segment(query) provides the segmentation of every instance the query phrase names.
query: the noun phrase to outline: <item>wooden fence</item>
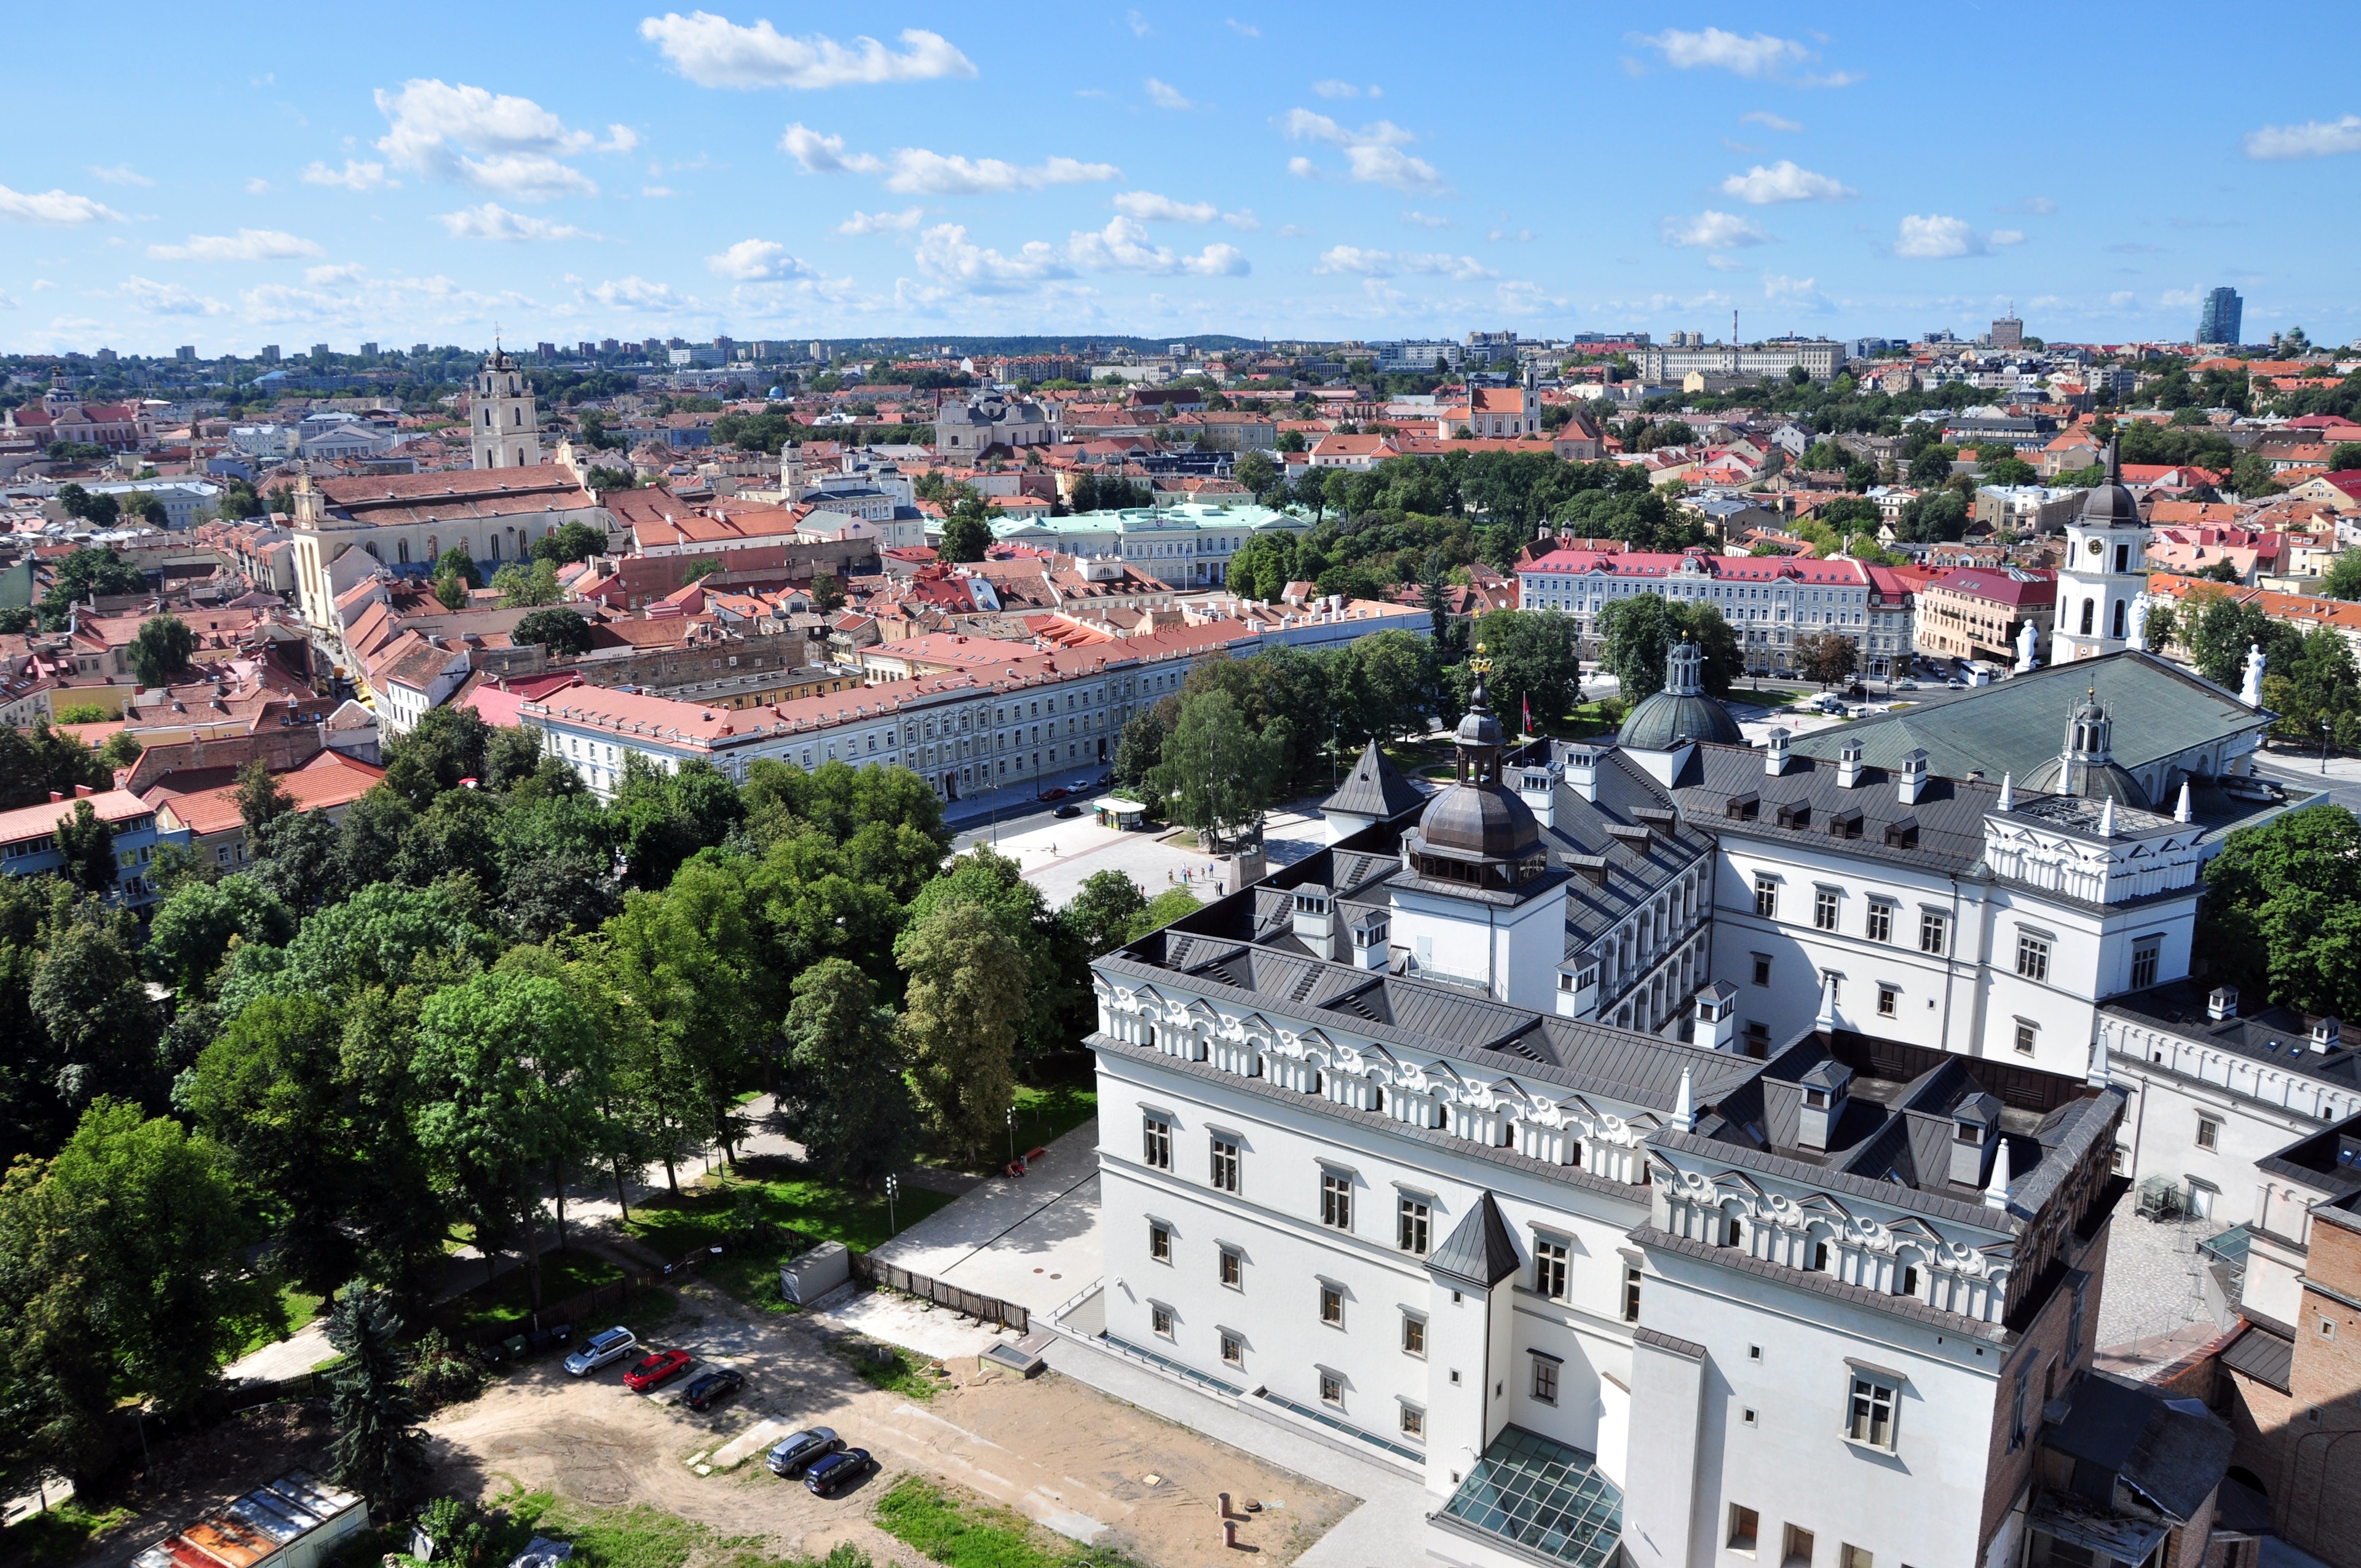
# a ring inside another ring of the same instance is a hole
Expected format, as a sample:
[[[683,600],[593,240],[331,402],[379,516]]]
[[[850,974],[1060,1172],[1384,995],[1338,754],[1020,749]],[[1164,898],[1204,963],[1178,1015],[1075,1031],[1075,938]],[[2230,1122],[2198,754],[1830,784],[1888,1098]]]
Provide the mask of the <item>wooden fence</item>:
[[[867,1253],[851,1254],[851,1271],[856,1277],[887,1288],[926,1299],[939,1305],[951,1308],[979,1321],[997,1322],[1024,1333],[1029,1331],[1029,1315],[1023,1306],[974,1293],[933,1278],[879,1262]]]

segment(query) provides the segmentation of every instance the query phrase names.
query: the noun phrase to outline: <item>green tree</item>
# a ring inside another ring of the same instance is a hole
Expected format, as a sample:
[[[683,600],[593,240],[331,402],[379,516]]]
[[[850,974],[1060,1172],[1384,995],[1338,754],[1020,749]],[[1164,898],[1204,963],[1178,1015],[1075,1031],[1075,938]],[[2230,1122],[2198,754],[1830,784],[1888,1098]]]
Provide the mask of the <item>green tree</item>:
[[[989,521],[994,513],[978,498],[972,496],[958,502],[946,518],[941,530],[939,556],[951,563],[970,563],[984,560],[993,538]]]
[[[589,651],[593,636],[588,622],[578,613],[568,609],[552,608],[538,609],[522,619],[511,631],[511,641],[518,644],[544,644],[553,657],[576,657]]]
[[[71,795],[76,785],[106,788],[111,779],[88,747],[73,735],[50,729],[47,721],[36,717],[28,729],[0,725],[0,810],[41,804],[53,793]]]
[[[202,996],[210,979],[234,941],[261,942],[277,948],[293,936],[295,919],[285,905],[250,875],[235,875],[212,883],[197,880],[186,881],[154,909],[145,956],[150,970],[179,991],[185,1001]]]
[[[1057,918],[1069,939],[1078,944],[1091,959],[1103,957],[1129,940],[1133,922],[1148,905],[1145,894],[1125,872],[1109,869],[1088,877]]]
[[[1155,931],[1202,908],[1203,905],[1195,893],[1188,888],[1171,888],[1159,894],[1146,905],[1133,918],[1127,938],[1131,941],[1137,941]]]
[[[2268,669],[2286,669],[2301,649],[2301,634],[2292,627],[2269,618],[2259,605],[2212,587],[2195,590],[2183,601],[2182,613],[2187,619],[2185,638],[2198,670],[2209,680],[2235,691],[2242,685],[2249,648],[2259,647],[2266,657]]]
[[[2031,465],[2012,455],[1981,465],[1980,482],[1990,486],[2011,487],[2031,485],[2038,482],[2038,473]]]
[[[2302,1012],[2346,1016],[2361,1008],[2361,825],[2342,806],[2325,804],[2301,808],[2235,834],[2203,871],[2204,892],[2193,948],[2209,979],[2235,983],[2244,992]]]
[[[445,572],[434,577],[433,591],[435,598],[446,609],[456,612],[467,608],[468,601],[468,585],[463,576],[456,573]]]
[[[485,586],[479,570],[473,556],[464,545],[455,544],[444,551],[434,565],[437,577],[457,577],[470,589],[479,588]]]
[[[2323,578],[2319,591],[2323,596],[2347,600],[2361,599],[2361,548],[2349,548],[2338,554]]]
[[[237,773],[235,795],[242,822],[250,839],[259,834],[273,822],[295,810],[295,801],[279,782],[263,759],[255,758],[240,768]]]
[[[63,860],[62,874],[73,884],[90,894],[103,895],[113,893],[118,885],[112,827],[97,816],[87,798],[77,799],[70,815],[60,819],[51,833],[55,849]]]
[[[146,1119],[136,1104],[102,1098],[93,1102],[53,1159],[18,1161],[0,1186],[0,1322],[10,1343],[9,1392],[37,1396],[38,1407],[5,1416],[45,1459],[86,1476],[104,1461],[115,1436],[108,1427],[119,1388],[148,1397],[170,1414],[191,1409],[208,1389],[236,1341],[226,1319],[225,1290],[244,1239],[238,1201],[219,1150],[168,1118]]]
[[[1160,703],[1128,718],[1119,735],[1112,770],[1117,784],[1138,791],[1159,763],[1170,726],[1159,711],[1164,705]]]
[[[2325,466],[2330,473],[2344,473],[2361,468],[2361,442],[2338,442],[2331,450]]]
[[[1796,666],[1806,677],[1825,687],[1835,686],[1850,679],[1858,666],[1858,652],[1851,640],[1833,631],[1803,635],[1795,638],[1794,652]]]
[[[2279,493],[2286,488],[2278,480],[2276,467],[2269,459],[2257,453],[2240,453],[2230,464],[2230,484],[2241,498],[2251,500]]]
[[[1258,500],[1283,480],[1283,472],[1270,457],[1259,451],[1249,451],[1239,457],[1234,466],[1232,477]]]
[[[1725,695],[1743,662],[1735,633],[1714,607],[1674,603],[1651,593],[1609,604],[1599,618],[1603,649],[1601,663],[1617,675],[1623,701],[1632,705],[1664,688],[1670,650],[1686,635],[1697,641],[1704,654],[1704,679],[1708,691],[1717,696]]]
[[[807,1163],[827,1177],[873,1188],[908,1158],[917,1134],[917,1115],[902,1069],[901,1048],[894,1011],[878,1003],[876,987],[860,968],[841,958],[824,959],[796,977],[785,1022],[786,1050],[779,1104],[789,1134],[805,1146]]]
[[[1184,697],[1172,734],[1163,745],[1161,761],[1146,780],[1147,792],[1155,801],[1169,802],[1171,817],[1217,842],[1257,823],[1286,775],[1291,738],[1282,719],[1257,734],[1226,692],[1213,691]]]
[[[529,563],[521,561],[505,564],[495,572],[491,586],[502,595],[502,608],[528,608],[555,604],[564,597],[564,590],[558,580],[555,565],[544,559]]]
[[[178,616],[163,615],[144,620],[126,651],[133,670],[144,686],[161,687],[189,669],[195,645],[194,633]]]
[[[332,1413],[338,1431],[334,1446],[334,1479],[364,1497],[372,1519],[380,1522],[395,1518],[421,1493],[431,1470],[424,1434],[405,1387],[411,1361],[400,1343],[402,1323],[389,1295],[359,1279],[346,1287],[328,1315],[325,1336],[343,1359],[330,1373]]]
[[[958,901],[940,906],[908,927],[895,945],[896,959],[908,977],[900,1027],[918,1104],[931,1131],[955,1159],[987,1162],[1004,1136],[1005,1113],[1013,1102],[1017,1030],[1027,1010],[1024,955],[987,907]]]
[[[2309,748],[2328,745],[2348,750],[2361,745],[2361,683],[2349,644],[2338,630],[2319,626],[2302,636],[2291,660],[2282,668],[2267,671],[2263,685],[2264,706],[2281,716],[2272,730],[2275,737]]]
[[[250,873],[257,883],[299,916],[328,899],[335,888],[336,826],[323,809],[286,812],[249,830],[249,848],[254,858]]]
[[[1508,731],[1520,732],[1529,707],[1536,730],[1547,729],[1569,713],[1578,699],[1580,678],[1577,623],[1571,618],[1551,612],[1502,609],[1486,613],[1476,624],[1473,637],[1493,666],[1486,683],[1493,710]]]
[[[104,548],[81,547],[50,565],[50,586],[36,609],[40,624],[45,630],[61,630],[73,607],[94,595],[117,596],[140,594],[147,587],[146,577],[134,565]]]
[[[547,976],[495,971],[437,991],[420,1010],[414,1070],[425,1095],[414,1117],[419,1146],[446,1176],[468,1191],[487,1217],[511,1222],[522,1232],[524,1261],[533,1307],[543,1303],[538,1249],[539,1185],[589,1143],[607,1070],[604,1047],[585,1004],[571,987]]]
[[[561,565],[581,561],[606,550],[608,541],[604,531],[587,522],[572,520],[555,532],[533,542],[530,552],[533,559]]]

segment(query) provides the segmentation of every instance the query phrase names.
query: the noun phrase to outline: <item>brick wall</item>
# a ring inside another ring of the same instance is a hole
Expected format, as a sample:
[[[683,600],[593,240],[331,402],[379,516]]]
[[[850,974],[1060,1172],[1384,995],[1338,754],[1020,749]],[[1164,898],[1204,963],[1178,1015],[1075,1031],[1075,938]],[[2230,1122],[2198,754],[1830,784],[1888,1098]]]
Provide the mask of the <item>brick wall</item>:
[[[1995,1387],[1979,1551],[1979,1555],[2026,1490],[2041,1430],[2040,1410],[2045,1398],[2062,1393],[2092,1364],[2103,1289],[2112,1217],[2102,1219],[2087,1240],[2069,1231],[2064,1246],[2068,1266],[2002,1366]],[[2030,1368],[2026,1409],[2026,1441],[2014,1453],[2010,1450],[2015,1378],[2018,1367]],[[2072,1270],[2087,1272],[2080,1345],[2070,1358],[2066,1354],[2073,1314]]]
[[[199,740],[152,746],[143,751],[126,777],[124,787],[134,793],[144,792],[169,773],[183,770],[242,767],[258,756],[273,773],[291,771],[322,750],[324,731],[315,726],[295,726],[211,740]]]

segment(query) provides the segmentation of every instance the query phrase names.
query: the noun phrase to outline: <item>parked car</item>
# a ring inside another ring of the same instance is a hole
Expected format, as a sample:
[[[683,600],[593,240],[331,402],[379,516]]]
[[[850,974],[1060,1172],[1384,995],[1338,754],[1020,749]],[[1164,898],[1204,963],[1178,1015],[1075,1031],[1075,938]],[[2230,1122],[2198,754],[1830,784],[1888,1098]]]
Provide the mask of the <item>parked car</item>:
[[[693,1357],[684,1350],[673,1349],[651,1354],[642,1359],[623,1376],[624,1386],[635,1392],[645,1392],[658,1387],[686,1369],[692,1363]]]
[[[1905,677],[1892,683],[1892,689],[1902,691],[1915,691],[1918,689],[1918,683],[1914,679]]]
[[[593,1335],[581,1348],[568,1356],[564,1364],[569,1375],[582,1376],[612,1365],[627,1356],[638,1344],[635,1334],[626,1328],[617,1326]]]
[[[830,1428],[818,1427],[790,1434],[768,1450],[765,1455],[765,1464],[774,1474],[785,1478],[793,1478],[801,1475],[816,1461],[841,1451],[844,1445],[836,1432]]]
[[[805,1475],[806,1487],[816,1496],[829,1497],[876,1470],[879,1464],[866,1449],[850,1448],[830,1454],[811,1464]]]
[[[1052,814],[1059,818],[1071,818],[1079,817],[1084,815],[1084,807],[1070,802],[1059,806]]]
[[[725,1368],[707,1373],[691,1383],[684,1391],[683,1403],[690,1409],[702,1412],[742,1388],[746,1380],[742,1373]]]
[[[1045,802],[1063,799],[1070,793],[1065,787],[1053,785],[1040,792],[1038,798]]]

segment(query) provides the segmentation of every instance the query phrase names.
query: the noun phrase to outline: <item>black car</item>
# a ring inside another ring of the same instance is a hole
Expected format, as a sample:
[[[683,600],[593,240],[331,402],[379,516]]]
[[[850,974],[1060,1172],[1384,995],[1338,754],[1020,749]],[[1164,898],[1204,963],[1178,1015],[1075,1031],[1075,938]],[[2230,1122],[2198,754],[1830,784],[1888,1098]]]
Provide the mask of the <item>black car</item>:
[[[1053,814],[1056,817],[1062,818],[1079,817],[1084,814],[1084,808],[1078,805],[1068,803],[1058,806]]]
[[[829,1454],[811,1464],[805,1476],[806,1487],[816,1496],[829,1497],[876,1470],[879,1465],[866,1449],[850,1448]]]
[[[845,1445],[831,1428],[819,1427],[788,1435],[765,1452],[765,1464],[774,1474],[788,1479],[799,1475],[817,1460],[841,1451]]]
[[[689,1385],[682,1395],[683,1402],[689,1409],[702,1412],[742,1388],[746,1380],[741,1373],[730,1369],[719,1369],[702,1376]]]

